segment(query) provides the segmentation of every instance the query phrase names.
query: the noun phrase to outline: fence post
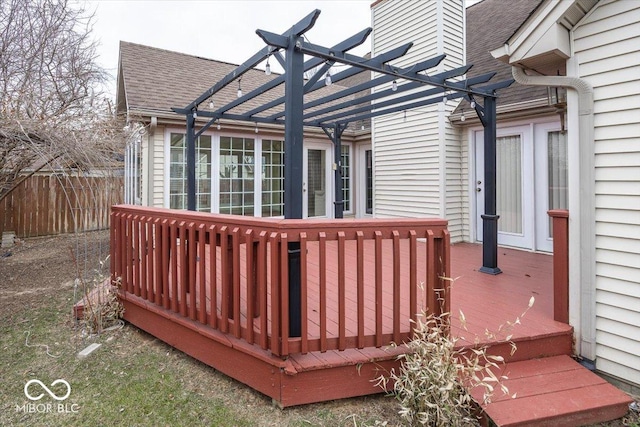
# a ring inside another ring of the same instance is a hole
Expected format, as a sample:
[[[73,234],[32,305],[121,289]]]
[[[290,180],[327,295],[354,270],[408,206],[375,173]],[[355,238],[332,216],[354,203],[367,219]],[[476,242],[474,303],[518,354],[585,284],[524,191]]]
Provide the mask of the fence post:
[[[552,218],[553,236],[553,273],[554,295],[554,320],[569,324],[569,281],[568,224],[569,212],[566,210],[549,210],[548,215]]]

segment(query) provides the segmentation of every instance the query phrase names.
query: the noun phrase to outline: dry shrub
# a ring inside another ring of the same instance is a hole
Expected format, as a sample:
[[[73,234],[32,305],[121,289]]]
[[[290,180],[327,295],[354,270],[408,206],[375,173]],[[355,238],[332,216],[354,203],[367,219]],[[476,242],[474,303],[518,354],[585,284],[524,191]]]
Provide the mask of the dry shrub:
[[[105,283],[96,288],[90,294],[85,297],[85,306],[83,314],[83,323],[87,330],[91,334],[100,333],[107,329],[118,325],[124,313],[124,307],[119,298],[118,293],[118,284],[113,284]]]
[[[473,348],[455,348],[458,339],[450,336],[450,315],[446,313],[438,316],[430,315],[416,322],[413,339],[406,344],[408,352],[397,357],[403,361],[399,371],[392,370],[387,376],[382,375],[376,379],[378,385],[387,391],[389,385],[393,382],[393,394],[399,402],[401,407],[399,413],[409,426],[427,425],[432,426],[454,426],[477,425],[477,406],[468,390],[479,387],[483,392],[483,403],[489,403],[494,392],[498,390],[505,394],[509,394],[508,388],[501,383],[508,377],[496,375],[504,361],[503,357],[488,354],[488,346],[477,346]],[[502,333],[520,323],[520,319],[533,304],[533,296],[526,311],[513,322],[507,322],[507,327],[499,327]],[[460,312],[460,318],[463,328],[465,328],[464,314]],[[508,334],[503,341],[510,342],[512,336]],[[512,341],[512,354],[516,348]],[[495,339],[497,334],[491,334]]]

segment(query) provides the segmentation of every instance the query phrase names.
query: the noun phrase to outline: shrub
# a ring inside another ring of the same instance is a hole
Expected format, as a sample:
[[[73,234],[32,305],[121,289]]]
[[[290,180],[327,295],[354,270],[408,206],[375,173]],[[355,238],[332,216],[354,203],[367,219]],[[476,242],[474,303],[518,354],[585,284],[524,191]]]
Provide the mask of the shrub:
[[[479,387],[483,392],[483,403],[489,403],[495,390],[500,390],[505,394],[510,393],[501,381],[508,377],[496,375],[504,361],[503,357],[488,354],[486,345],[473,348],[455,348],[458,339],[449,335],[450,327],[450,315],[446,313],[438,316],[430,315],[415,322],[413,339],[406,344],[408,352],[397,357],[403,361],[399,371],[392,370],[387,376],[382,375],[376,379],[378,385],[388,391],[389,385],[393,383],[392,392],[401,405],[400,415],[409,425],[450,426],[477,425],[477,406],[468,390]],[[532,306],[535,300],[532,296],[527,309],[516,320],[500,327],[498,333],[507,333],[509,329],[520,323],[520,319]],[[517,349],[511,339],[511,335],[507,335],[503,341],[511,342],[512,354]],[[460,320],[463,328],[466,329],[466,321],[461,311]],[[487,331],[487,336],[498,340],[497,335]]]

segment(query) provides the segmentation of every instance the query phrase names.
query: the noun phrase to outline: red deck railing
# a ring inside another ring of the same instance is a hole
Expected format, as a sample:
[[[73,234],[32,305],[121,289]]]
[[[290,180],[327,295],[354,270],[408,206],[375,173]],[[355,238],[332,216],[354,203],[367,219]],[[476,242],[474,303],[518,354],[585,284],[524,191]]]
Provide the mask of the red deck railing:
[[[275,355],[284,356],[293,353],[383,346],[407,339],[412,334],[411,320],[424,311],[434,312],[449,311],[450,299],[442,278],[450,276],[449,239],[445,220],[434,219],[304,220],[269,219],[201,213],[120,205],[112,208],[111,235],[111,263],[112,279],[120,284],[123,299],[185,323],[200,324],[259,346]],[[301,249],[301,337],[289,337],[289,302],[288,242],[299,242]]]

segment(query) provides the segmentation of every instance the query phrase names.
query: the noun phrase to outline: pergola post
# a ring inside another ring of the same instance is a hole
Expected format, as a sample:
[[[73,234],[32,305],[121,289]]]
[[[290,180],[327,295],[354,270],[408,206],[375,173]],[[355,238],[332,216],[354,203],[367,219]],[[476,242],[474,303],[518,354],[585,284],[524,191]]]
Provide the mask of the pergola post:
[[[286,52],[285,69],[285,115],[284,186],[284,219],[301,219],[303,211],[303,121],[304,69],[303,65],[304,55],[298,50],[296,45],[302,39],[296,34],[291,34]],[[300,258],[300,242],[288,242],[289,314],[289,337],[301,337],[301,281]]]
[[[498,274],[502,272],[498,267],[498,244],[497,240],[498,236],[498,221],[499,217],[496,213],[496,197],[497,193],[496,186],[496,101],[495,97],[489,96],[484,96],[484,120],[482,121],[484,126],[484,187],[485,191],[484,198],[484,213],[481,217],[483,221],[483,263],[479,271],[494,275]]]
[[[196,193],[195,170],[196,155],[195,144],[195,131],[194,129],[195,119],[192,111],[186,115],[187,122],[186,125],[186,167],[187,189],[187,209],[190,211],[196,211]]]

